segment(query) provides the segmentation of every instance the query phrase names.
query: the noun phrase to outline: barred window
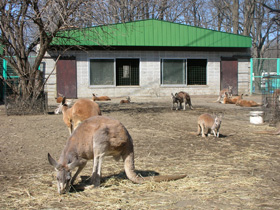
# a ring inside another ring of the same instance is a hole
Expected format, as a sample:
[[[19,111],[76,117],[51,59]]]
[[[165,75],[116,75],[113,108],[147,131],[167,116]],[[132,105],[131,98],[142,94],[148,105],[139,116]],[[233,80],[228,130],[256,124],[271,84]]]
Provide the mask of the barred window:
[[[164,85],[179,85],[186,84],[186,69],[185,65],[186,61],[185,59],[162,59],[161,62],[161,84]]]
[[[139,59],[116,59],[116,85],[119,86],[134,86],[139,85]]]
[[[90,62],[90,85],[114,85],[114,59],[91,59]]]
[[[205,59],[188,59],[187,62],[187,84],[190,85],[206,85],[207,81],[206,77],[207,73],[206,74],[207,60]]]

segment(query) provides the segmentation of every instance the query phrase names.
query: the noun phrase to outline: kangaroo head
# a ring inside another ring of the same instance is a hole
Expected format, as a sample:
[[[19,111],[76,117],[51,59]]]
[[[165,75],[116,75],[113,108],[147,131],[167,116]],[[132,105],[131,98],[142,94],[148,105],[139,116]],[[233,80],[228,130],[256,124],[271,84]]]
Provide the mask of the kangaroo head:
[[[214,129],[219,128],[222,122],[222,118],[223,116],[221,113],[220,115],[216,115],[215,118],[214,123],[212,127],[212,129]]]
[[[76,167],[77,161],[73,161],[73,162],[68,164],[65,166],[62,165],[58,163],[53,159],[49,153],[48,154],[48,160],[50,164],[54,167],[57,172],[57,184],[58,192],[59,194],[63,194],[69,192],[71,185],[70,185],[72,177],[71,174],[71,170]]]
[[[72,101],[68,101],[67,103],[66,98],[67,97],[63,97],[62,101],[54,111],[55,114],[59,114],[62,113],[62,110],[64,106],[66,107],[70,107],[68,106],[71,105]]]

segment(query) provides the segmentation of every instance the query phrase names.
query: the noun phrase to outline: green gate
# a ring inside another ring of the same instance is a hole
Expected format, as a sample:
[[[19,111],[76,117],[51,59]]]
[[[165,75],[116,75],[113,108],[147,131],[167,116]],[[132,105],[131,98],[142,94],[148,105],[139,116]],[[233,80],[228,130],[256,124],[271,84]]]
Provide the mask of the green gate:
[[[250,86],[250,93],[253,94],[263,94],[263,93],[268,91],[268,87],[270,92],[273,93],[274,89],[278,89],[280,86],[280,80],[274,80],[276,81],[268,86],[267,79],[269,77],[280,75],[280,58],[251,58],[251,65]]]

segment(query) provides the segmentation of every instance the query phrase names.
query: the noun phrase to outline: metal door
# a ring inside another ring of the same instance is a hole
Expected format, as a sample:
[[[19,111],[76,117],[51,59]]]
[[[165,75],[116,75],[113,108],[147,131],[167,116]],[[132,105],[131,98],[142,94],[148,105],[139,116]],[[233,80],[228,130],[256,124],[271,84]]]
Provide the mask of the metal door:
[[[220,75],[221,77],[220,89],[228,88],[228,86],[232,86],[233,88],[233,92],[232,90],[233,95],[238,95],[238,63],[237,59],[231,58],[222,58],[221,63],[221,70]]]
[[[57,79],[57,94],[62,94],[68,98],[77,98],[77,80],[76,63],[76,59],[73,57],[69,58],[61,58],[57,63],[57,73],[56,71]]]

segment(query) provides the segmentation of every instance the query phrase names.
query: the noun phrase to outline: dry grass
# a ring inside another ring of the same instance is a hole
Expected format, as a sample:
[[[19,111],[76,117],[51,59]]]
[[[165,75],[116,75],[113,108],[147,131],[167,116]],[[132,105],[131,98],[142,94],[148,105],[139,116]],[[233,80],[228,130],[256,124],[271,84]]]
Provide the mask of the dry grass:
[[[0,137],[1,150],[0,154],[1,162],[0,182],[2,185],[0,203],[0,209],[113,209],[141,209],[146,210],[153,209],[280,209],[280,195],[280,156],[279,149],[280,144],[278,136],[258,135],[253,133],[257,129],[265,129],[264,127],[249,125],[248,110],[229,106],[224,109],[225,104],[210,104],[209,107],[195,99],[193,103],[197,109],[190,111],[170,111],[168,103],[148,104],[137,102],[128,105],[127,109],[123,106],[115,105],[113,101],[109,104],[101,104],[104,114],[119,119],[125,125],[134,139],[135,151],[135,163],[137,172],[144,176],[152,176],[157,173],[162,175],[173,174],[188,174],[185,178],[175,181],[156,183],[151,181],[143,184],[135,184],[127,179],[123,171],[123,163],[114,161],[111,157],[106,157],[102,169],[103,177],[101,187],[97,189],[76,190],[64,195],[58,195],[56,187],[55,174],[54,170],[48,165],[46,157],[47,151],[57,158],[65,143],[68,132],[62,121],[61,116],[46,115],[42,116],[1,117],[4,124],[0,124],[0,132],[7,135]],[[207,138],[197,137],[191,133],[196,131],[196,119],[202,113],[215,111],[221,109],[225,114],[221,130],[222,138],[211,137]],[[92,167],[92,162],[90,161],[75,184],[84,183],[84,179],[91,175]],[[26,127],[26,120],[37,125]]]

